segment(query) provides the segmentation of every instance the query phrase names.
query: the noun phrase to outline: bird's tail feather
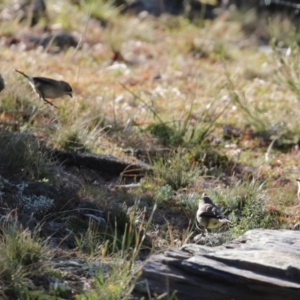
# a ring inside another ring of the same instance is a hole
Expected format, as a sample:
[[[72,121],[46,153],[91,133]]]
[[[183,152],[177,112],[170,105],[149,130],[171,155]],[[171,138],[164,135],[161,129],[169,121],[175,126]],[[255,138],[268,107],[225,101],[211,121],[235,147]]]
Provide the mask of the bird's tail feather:
[[[30,79],[30,77],[21,71],[17,70],[16,68],[15,71],[21,74],[25,77],[29,79]]]

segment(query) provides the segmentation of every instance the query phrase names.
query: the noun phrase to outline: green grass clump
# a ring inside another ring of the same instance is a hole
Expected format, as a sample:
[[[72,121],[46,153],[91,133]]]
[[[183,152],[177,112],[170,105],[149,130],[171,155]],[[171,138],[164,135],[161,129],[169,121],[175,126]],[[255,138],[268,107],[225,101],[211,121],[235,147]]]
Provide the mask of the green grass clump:
[[[257,228],[269,228],[272,221],[272,219],[265,205],[268,198],[268,191],[265,186],[265,184],[258,181],[253,180],[249,182],[247,181],[241,182],[243,181],[238,182],[221,193],[216,191],[211,191],[212,196],[220,206],[222,206],[225,214],[231,220],[230,227],[235,236],[239,236],[249,230]]]
[[[147,129],[152,135],[160,139],[161,143],[164,145],[174,146],[178,146],[183,144],[184,140],[183,138],[185,134],[185,130],[177,130],[174,128],[164,123],[152,123]]]
[[[36,264],[40,261],[42,257],[44,252],[44,248],[38,240],[31,236],[31,232],[26,230],[22,231],[12,231],[8,230],[4,233],[4,237],[2,241],[5,245],[6,256],[9,260],[17,265],[27,266],[31,265]]]
[[[201,168],[196,164],[192,164],[189,160],[186,155],[179,150],[179,152],[174,154],[167,158],[162,158],[155,162],[153,172],[155,178],[161,181],[162,185],[169,185],[172,189],[177,190],[177,189],[187,187],[192,185],[197,177],[201,174]]]
[[[95,277],[95,284],[94,288],[80,294],[78,299],[83,300],[95,300],[99,299],[110,300],[114,300],[129,299],[131,288],[132,290],[132,275],[130,271],[130,266],[119,258],[115,258],[115,265],[110,272],[109,276],[102,272],[98,273]]]
[[[104,228],[106,227],[103,223],[103,226],[100,226],[94,222],[90,221],[87,230],[81,234],[75,237],[75,242],[77,247],[81,252],[91,256],[97,255],[95,254],[100,253],[108,253],[108,247],[112,244],[112,240],[113,240],[111,231]]]
[[[79,137],[78,134],[74,133],[68,136],[64,142],[62,142],[61,147],[66,150],[69,151],[87,152],[88,152],[88,148],[87,150],[86,148]]]
[[[26,229],[18,228],[15,223],[11,224],[7,223],[2,228],[2,234],[0,240],[0,284],[2,287],[0,293],[1,297],[9,296],[13,297],[16,296],[21,297],[27,294],[34,289],[34,285],[32,281],[35,276],[39,276],[43,273],[43,269],[45,270],[44,262],[48,249],[45,243],[39,239],[37,235],[32,233]],[[37,286],[36,289],[40,289]]]
[[[108,231],[101,236],[96,228],[91,224],[90,228],[87,232],[77,243],[81,251],[88,251],[92,257],[99,257],[112,262],[107,273],[102,271],[95,275],[95,283],[92,288],[87,291],[80,294],[78,299],[86,299],[90,300],[97,299],[113,300],[118,299],[129,299],[132,290],[136,279],[136,275],[133,271],[134,265],[142,250],[145,251],[145,244],[146,234],[152,222],[156,208],[155,204],[148,219],[145,219],[145,211],[138,210],[138,201],[134,206],[127,210],[127,222],[123,228],[122,234],[119,233],[120,229],[117,224],[118,220],[115,218],[115,227],[113,231]],[[150,253],[151,245],[146,251]]]
[[[13,133],[6,131],[0,131],[0,142],[1,146],[0,153],[0,170],[7,172],[14,175],[23,176],[33,179],[39,180],[51,177],[52,172],[51,168],[51,164],[46,153],[42,148],[38,140],[34,136],[24,133]]]

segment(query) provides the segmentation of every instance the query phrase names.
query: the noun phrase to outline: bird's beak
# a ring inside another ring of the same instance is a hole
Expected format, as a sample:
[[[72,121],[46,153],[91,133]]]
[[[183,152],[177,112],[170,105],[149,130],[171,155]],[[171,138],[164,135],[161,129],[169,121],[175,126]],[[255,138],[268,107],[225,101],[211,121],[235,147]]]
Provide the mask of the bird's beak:
[[[68,94],[72,99],[73,97],[72,93],[71,92],[70,94]]]

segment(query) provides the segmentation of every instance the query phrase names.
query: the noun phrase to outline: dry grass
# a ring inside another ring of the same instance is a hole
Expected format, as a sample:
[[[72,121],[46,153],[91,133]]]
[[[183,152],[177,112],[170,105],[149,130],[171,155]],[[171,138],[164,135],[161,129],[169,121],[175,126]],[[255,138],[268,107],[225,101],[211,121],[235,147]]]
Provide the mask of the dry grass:
[[[163,16],[159,18],[121,15],[106,3],[99,12],[94,5],[85,4],[81,9],[67,1],[50,1],[48,7],[52,30],[62,29],[73,32],[80,42],[79,46],[55,54],[42,48],[24,49],[24,43],[9,46],[5,44],[10,33],[18,37],[31,32],[38,34],[41,30],[40,26],[30,29],[23,24],[18,24],[14,18],[0,22],[0,72],[6,83],[6,89],[0,93],[0,124],[6,129],[29,133],[44,141],[50,147],[105,153],[132,160],[137,159],[124,153],[124,149],[160,149],[164,147],[172,154],[182,151],[184,159],[165,156],[157,160],[150,157],[160,178],[146,177],[138,191],[130,191],[133,197],[146,197],[159,204],[152,226],[153,244],[157,250],[189,241],[188,221],[181,227],[173,228],[165,217],[166,211],[172,209],[178,212],[178,218],[173,224],[181,224],[181,216],[193,221],[194,217],[195,198],[191,196],[209,190],[229,214],[235,212],[235,224],[239,224],[235,232],[239,234],[248,228],[244,222],[249,215],[252,206],[258,221],[254,217],[250,227],[291,228],[300,218],[299,211],[291,209],[298,203],[295,179],[299,177],[300,156],[299,151],[300,124],[299,53],[295,35],[280,37],[280,25],[287,32],[292,26],[288,21],[275,19],[272,25],[273,48],[260,47],[257,31],[250,30],[254,20],[251,14],[237,18],[225,13],[213,21],[205,21],[200,28],[183,17]],[[33,93],[27,83],[13,69],[19,69],[32,76],[44,76],[68,81],[74,89],[74,97],[54,100],[59,110],[45,104]],[[128,286],[128,270],[124,270],[126,288],[119,282],[114,284],[113,277],[106,284],[103,299],[117,299]],[[79,299],[95,299],[105,280],[99,275],[98,282],[92,291]],[[223,125],[232,125],[241,131],[238,135],[228,139],[223,136]],[[84,187],[85,198],[96,198],[95,190]],[[111,59],[119,51],[124,58],[112,63]],[[2,1],[1,8],[10,8],[9,1]],[[106,21],[106,27],[90,15]],[[288,45],[288,49],[281,49],[279,45]],[[249,29],[246,33],[242,29],[245,25]],[[94,237],[87,236],[90,241],[95,242]],[[271,218],[263,219],[268,213]],[[155,229],[161,225],[161,231]]]

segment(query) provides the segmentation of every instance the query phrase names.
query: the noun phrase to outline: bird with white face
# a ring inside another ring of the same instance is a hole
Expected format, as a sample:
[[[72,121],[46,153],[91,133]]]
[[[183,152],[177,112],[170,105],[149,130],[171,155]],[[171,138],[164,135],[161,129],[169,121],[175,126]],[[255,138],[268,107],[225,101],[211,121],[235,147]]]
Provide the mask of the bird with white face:
[[[200,226],[204,227],[207,232],[207,229],[215,229],[219,227],[223,224],[230,222],[223,214],[221,211],[205,193],[204,193],[199,201],[199,204],[198,209],[196,215],[197,222],[198,222]]]

